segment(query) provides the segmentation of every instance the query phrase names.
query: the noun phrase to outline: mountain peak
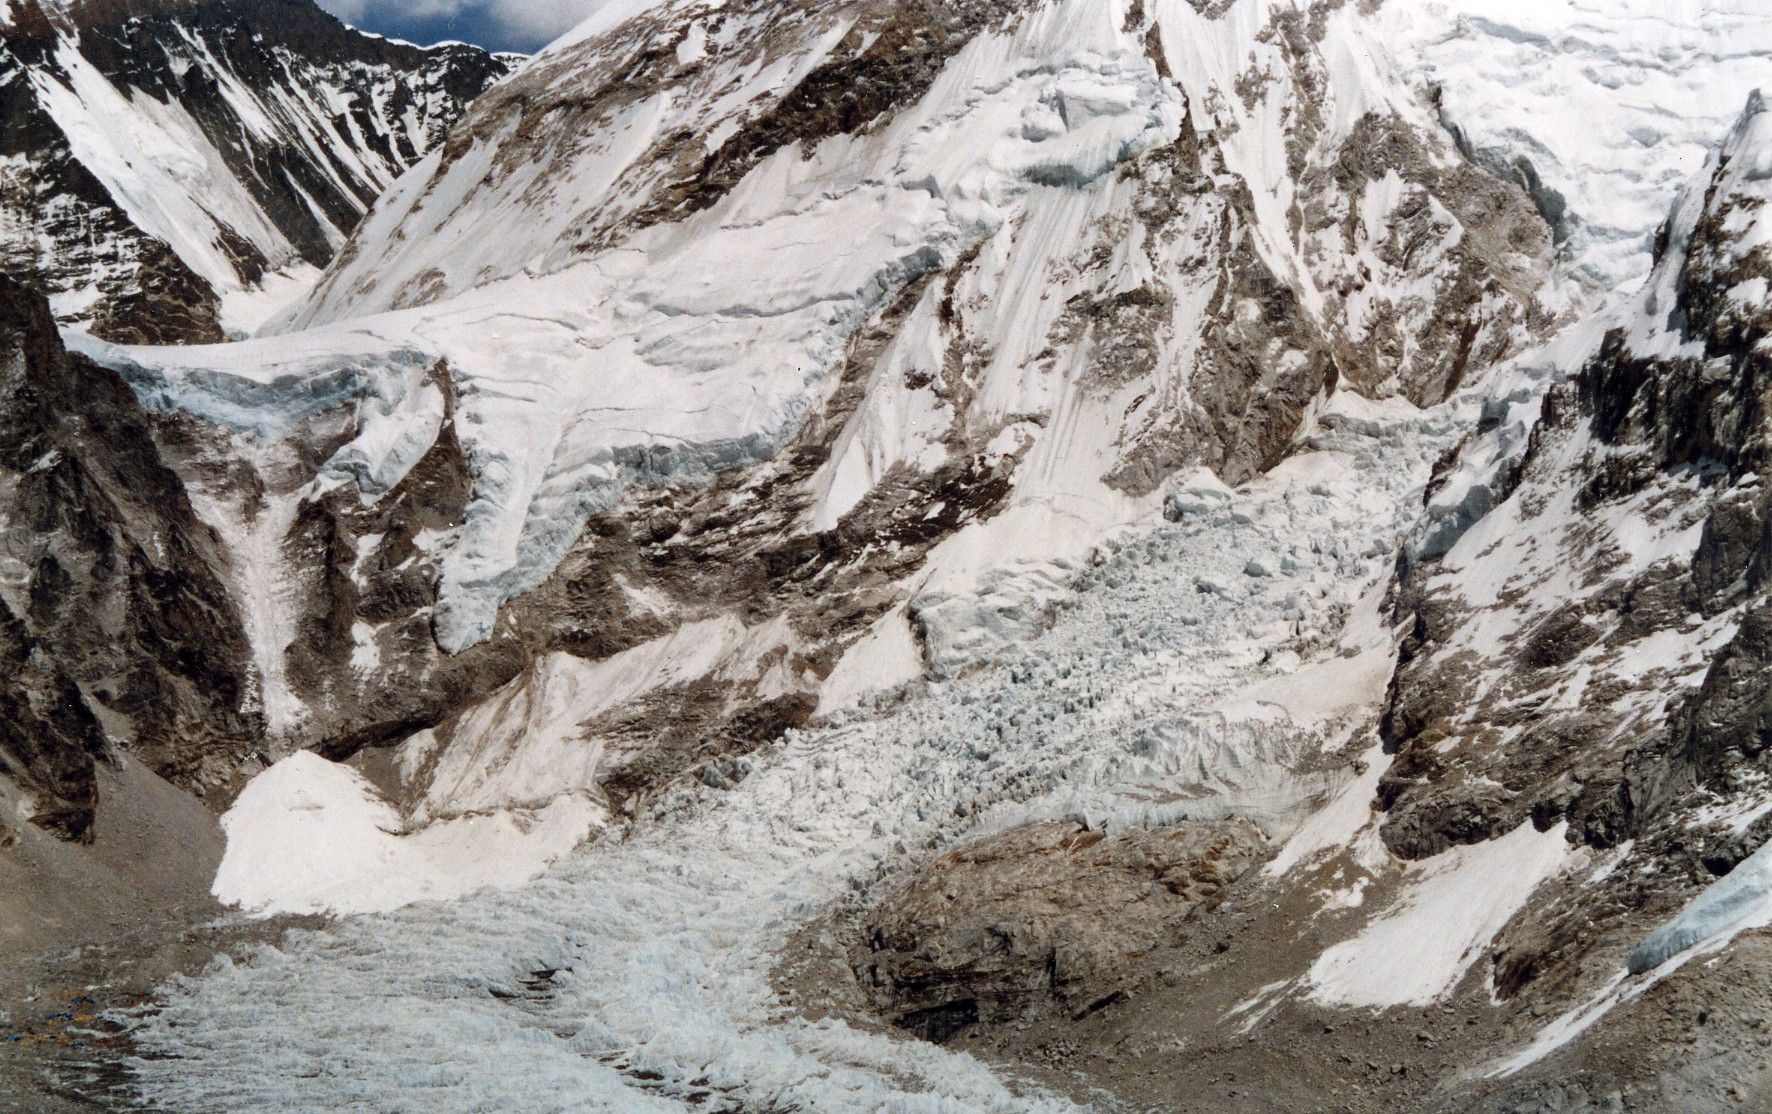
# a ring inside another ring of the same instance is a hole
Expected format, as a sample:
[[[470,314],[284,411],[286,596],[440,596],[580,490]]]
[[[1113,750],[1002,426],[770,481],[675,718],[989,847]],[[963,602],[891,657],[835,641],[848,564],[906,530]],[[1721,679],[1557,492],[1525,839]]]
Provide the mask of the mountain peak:
[[[10,9],[17,24],[0,49],[0,69],[12,75],[0,95],[14,127],[6,141],[24,164],[0,195],[0,261],[38,276],[50,291],[60,319],[115,339],[149,342],[210,341],[248,331],[317,276],[374,196],[435,145],[468,101],[508,72],[512,63],[466,45],[420,49],[352,32],[308,0],[82,0],[69,4],[24,0]]]

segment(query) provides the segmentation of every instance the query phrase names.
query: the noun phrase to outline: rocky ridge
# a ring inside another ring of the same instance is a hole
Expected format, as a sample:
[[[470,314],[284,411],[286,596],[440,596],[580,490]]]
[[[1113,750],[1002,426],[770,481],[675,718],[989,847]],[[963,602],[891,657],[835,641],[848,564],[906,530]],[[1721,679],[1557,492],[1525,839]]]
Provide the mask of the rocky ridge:
[[[376,196],[440,142],[467,103],[511,70],[518,60],[460,44],[423,49],[352,31],[306,0],[235,4],[220,0],[19,0],[0,15],[0,267],[32,279],[49,293],[59,321],[117,341],[147,344],[214,342],[249,332],[319,275]]]

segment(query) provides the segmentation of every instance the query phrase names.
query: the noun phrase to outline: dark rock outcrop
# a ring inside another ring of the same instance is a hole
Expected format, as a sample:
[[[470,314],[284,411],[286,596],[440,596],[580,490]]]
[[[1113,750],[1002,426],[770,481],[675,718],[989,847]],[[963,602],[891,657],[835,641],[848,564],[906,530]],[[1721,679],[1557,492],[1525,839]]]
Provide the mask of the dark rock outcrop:
[[[853,955],[857,975],[871,990],[882,1013],[925,1039],[940,1041],[975,1023],[1000,1023],[1056,1009],[1075,1017],[1125,994],[1122,977],[1141,955],[1185,936],[1187,920],[1215,909],[1232,883],[1266,856],[1266,840],[1253,825],[1234,820],[1104,834],[1070,822],[1043,823],[1005,833],[942,855],[882,901],[865,930],[868,942]]]
[[[215,535],[196,517],[182,483],[160,458],[147,414],[130,388],[112,373],[63,348],[43,295],[0,276],[0,524],[0,659],[6,662],[0,689],[0,764],[8,776],[37,796],[36,821],[72,838],[89,831],[95,802],[93,765],[118,745],[133,751],[153,772],[194,791],[224,782],[254,746],[263,726],[247,709],[250,682],[248,641],[216,570],[225,559]]]

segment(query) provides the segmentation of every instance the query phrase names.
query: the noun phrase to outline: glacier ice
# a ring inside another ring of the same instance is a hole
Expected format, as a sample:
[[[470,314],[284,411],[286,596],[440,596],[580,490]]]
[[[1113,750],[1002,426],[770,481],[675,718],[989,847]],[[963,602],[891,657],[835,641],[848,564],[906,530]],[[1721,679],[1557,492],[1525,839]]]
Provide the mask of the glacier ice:
[[[1675,916],[1644,939],[1627,957],[1626,965],[1592,995],[1547,1023],[1523,1049],[1490,1065],[1485,1074],[1496,1078],[1516,1075],[1572,1043],[1616,1009],[1642,997],[1689,962],[1721,950],[1742,932],[1772,925],[1772,844],[1768,844],[1740,864],[1729,874],[1711,884]]]
[[[1764,59],[1772,49],[1772,12],[1756,0],[1414,0],[1386,5],[1383,17],[1409,68],[1438,91],[1442,113],[1473,155],[1537,194],[1541,210],[1557,224],[1565,256],[1577,274],[1600,289],[1614,289],[1640,279],[1650,270],[1652,242],[1675,197],[1699,170],[1751,91],[1766,81]]]
[[[1650,934],[1628,957],[1628,969],[1633,975],[1647,972],[1707,941],[1772,923],[1772,844],[1765,845],[1735,867],[1730,873],[1712,883],[1673,918]]]
[[[691,781],[633,824],[571,854],[534,885],[351,919],[234,956],[174,985],[136,1022],[143,1055],[130,1069],[150,1104],[169,1109],[581,1110],[685,1110],[691,1093],[713,1091],[739,1104],[839,1111],[1063,1111],[1074,1105],[998,1074],[970,1056],[785,1012],[769,979],[786,940],[827,907],[958,841],[1047,817],[1077,816],[1107,827],[1245,812],[1284,839],[1334,788],[1313,773],[1382,697],[1382,673],[1341,647],[1345,617],[1381,583],[1434,458],[1466,429],[1438,413],[1399,412],[1353,431],[1328,412],[1309,451],[1210,512],[1117,541],[1077,574],[1077,591],[1039,638],[965,679],[916,685],[898,702],[797,733],[754,755],[751,775],[729,790]],[[1250,551],[1283,551],[1300,537],[1315,539],[1273,577],[1246,583],[1239,573]],[[1388,661],[1389,634],[1374,621],[1349,637]],[[1199,595],[1190,585],[1201,575],[1241,585],[1235,598]],[[1271,656],[1274,644],[1302,635],[1301,654]],[[537,993],[523,981],[542,969],[556,972]]]

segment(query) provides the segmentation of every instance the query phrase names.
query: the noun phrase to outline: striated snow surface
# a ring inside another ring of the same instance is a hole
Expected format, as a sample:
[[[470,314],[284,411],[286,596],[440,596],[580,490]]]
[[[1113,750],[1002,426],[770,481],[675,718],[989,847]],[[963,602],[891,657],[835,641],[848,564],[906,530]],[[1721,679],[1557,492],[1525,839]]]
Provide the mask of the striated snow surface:
[[[1086,191],[1124,159],[1177,133],[1181,99],[1145,56],[1114,45],[1105,19],[1072,2],[1013,36],[986,35],[970,44],[923,103],[877,134],[835,137],[808,153],[790,147],[767,160],[716,207],[679,225],[653,228],[568,269],[495,281],[437,305],[387,313],[294,335],[206,349],[91,349],[103,360],[166,383],[161,397],[200,411],[255,410],[241,398],[256,392],[306,412],[315,400],[281,388],[334,379],[344,367],[366,370],[369,381],[419,355],[446,360],[458,392],[457,430],[473,462],[478,491],[461,538],[446,557],[437,628],[444,647],[457,650],[487,637],[501,603],[541,582],[562,556],[588,515],[612,504],[634,481],[689,477],[769,455],[827,393],[850,334],[909,282],[952,261],[993,233],[1033,191]],[[760,267],[780,280],[758,284]]]
[[[901,700],[798,733],[754,757],[753,773],[730,792],[687,788],[631,828],[578,851],[533,886],[350,920],[217,965],[177,986],[137,1032],[151,1056],[133,1065],[144,1094],[159,1108],[451,1110],[684,1110],[710,1089],[740,1106],[956,1112],[1062,1110],[1068,1105],[1012,1086],[965,1055],[784,1015],[767,980],[793,930],[836,901],[957,840],[1040,818],[1077,816],[1108,825],[1256,813],[1274,838],[1285,838],[1336,793],[1335,760],[1382,698],[1384,672],[1358,663],[1390,656],[1390,634],[1368,616],[1348,627],[1385,577],[1430,463],[1464,428],[1447,410],[1375,418],[1331,412],[1305,454],[1214,507],[1130,542],[1085,572],[1053,629],[994,668],[961,681],[918,685]],[[1348,686],[1343,700],[1321,698],[1325,682]],[[1272,575],[1249,575],[1253,562],[1271,563]]]

